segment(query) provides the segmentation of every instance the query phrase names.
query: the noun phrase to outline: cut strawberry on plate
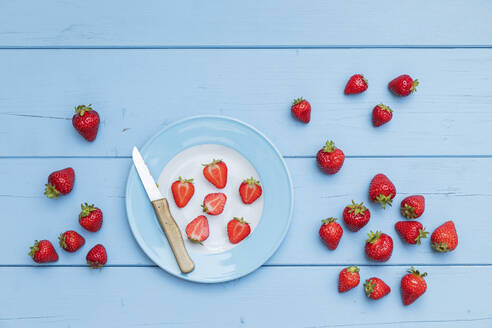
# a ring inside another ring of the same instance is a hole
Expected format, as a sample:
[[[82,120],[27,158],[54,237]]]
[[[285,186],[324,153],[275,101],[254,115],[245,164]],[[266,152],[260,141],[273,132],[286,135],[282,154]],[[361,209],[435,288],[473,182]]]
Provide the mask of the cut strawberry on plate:
[[[240,242],[244,239],[250,234],[251,230],[250,225],[242,218],[238,218],[234,217],[227,225],[227,231],[229,239],[229,240],[232,244],[236,244]]]
[[[261,196],[262,192],[262,187],[260,186],[260,182],[251,177],[250,179],[247,179],[242,182],[239,188],[239,193],[242,200],[244,204],[250,204],[252,203]]]
[[[204,212],[211,215],[218,215],[222,213],[227,199],[226,195],[222,193],[212,193],[205,196],[202,207]]]
[[[201,243],[209,237],[209,226],[207,218],[203,215],[200,215],[193,220],[187,225],[185,230],[186,234],[191,241]]]
[[[218,160],[214,159],[211,163],[203,164],[204,167],[203,172],[204,177],[211,183],[219,189],[221,189],[225,187],[227,183],[227,166],[222,160]]]
[[[171,187],[172,192],[176,205],[180,208],[185,207],[192,197],[195,191],[193,183],[193,179],[184,179],[180,176],[177,181],[174,182]]]

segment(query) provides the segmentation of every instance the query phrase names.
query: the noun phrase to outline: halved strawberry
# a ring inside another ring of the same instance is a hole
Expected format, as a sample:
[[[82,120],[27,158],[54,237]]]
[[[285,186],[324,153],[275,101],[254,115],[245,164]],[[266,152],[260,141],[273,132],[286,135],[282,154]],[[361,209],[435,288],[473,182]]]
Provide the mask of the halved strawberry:
[[[177,181],[174,182],[171,187],[172,192],[176,205],[180,208],[185,207],[193,195],[194,191],[193,179],[184,179],[180,176]]]
[[[202,207],[204,212],[211,215],[218,215],[222,213],[227,199],[226,195],[222,193],[212,193],[205,196],[204,201]]]
[[[205,178],[215,186],[220,189],[225,187],[227,183],[227,167],[225,163],[221,160],[212,159],[214,160],[211,163],[203,164],[205,166],[203,170],[203,174]]]
[[[229,240],[232,244],[236,244],[240,242],[244,239],[250,234],[251,230],[251,229],[248,223],[242,218],[238,218],[234,217],[227,225],[227,231],[229,239]]]
[[[203,215],[200,215],[193,220],[187,225],[185,230],[186,234],[191,241],[201,243],[209,237],[209,226],[207,218]]]
[[[247,179],[242,182],[239,188],[239,189],[240,196],[244,204],[250,204],[260,197],[262,193],[262,189],[260,185],[260,182],[251,177],[250,179]]]

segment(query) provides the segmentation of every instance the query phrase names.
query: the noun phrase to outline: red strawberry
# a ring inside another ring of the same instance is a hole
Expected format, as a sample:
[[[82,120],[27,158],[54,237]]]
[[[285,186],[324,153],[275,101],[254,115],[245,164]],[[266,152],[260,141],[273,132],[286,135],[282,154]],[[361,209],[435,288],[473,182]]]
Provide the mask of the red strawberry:
[[[262,193],[262,189],[260,185],[260,182],[251,177],[250,179],[247,179],[242,182],[239,188],[239,193],[242,200],[244,204],[250,204],[260,197]]]
[[[95,204],[89,205],[86,203],[81,205],[82,212],[79,215],[79,222],[81,226],[85,229],[89,231],[94,232],[98,231],[101,227],[103,222],[103,215],[102,211],[98,208],[93,205]]]
[[[356,287],[359,283],[360,282],[359,269],[357,266],[349,266],[351,267],[344,268],[339,274],[338,286],[338,290],[340,293],[345,292],[351,289]]]
[[[203,172],[204,177],[215,186],[220,189],[224,188],[227,183],[227,167],[225,163],[221,160],[216,160],[214,159],[211,163],[202,165],[206,167],[204,167]]]
[[[363,202],[356,204],[352,199],[352,205],[346,206],[343,213],[343,217],[344,221],[348,228],[350,230],[354,232],[358,231],[362,228],[369,222],[370,218],[370,211],[363,204]]]
[[[428,233],[419,221],[400,221],[395,224],[395,228],[403,240],[410,244],[416,244],[421,245],[421,239],[427,238]]]
[[[50,174],[48,178],[48,184],[44,185],[46,186],[44,194],[49,198],[57,198],[61,195],[65,195],[71,192],[73,188],[74,184],[75,175],[74,170],[70,167],[57,171],[55,171]]]
[[[431,236],[431,244],[433,249],[438,252],[449,252],[454,250],[458,245],[458,238],[456,230],[453,221],[448,221],[443,224],[434,230]]]
[[[386,175],[382,174],[377,174],[372,180],[370,184],[369,191],[369,197],[371,201],[375,202],[379,202],[384,210],[387,204],[388,205],[392,206],[392,201],[396,194],[396,189],[393,183],[389,179]]]
[[[391,257],[393,249],[393,242],[392,238],[388,235],[379,231],[373,232],[371,231],[368,235],[369,238],[366,240],[365,251],[368,257],[375,261],[383,262],[387,261]]]
[[[184,179],[180,178],[171,185],[172,194],[176,204],[180,208],[185,207],[194,194],[194,190],[193,179]]]
[[[58,259],[58,255],[56,251],[51,242],[47,240],[42,240],[37,242],[37,239],[32,247],[31,245],[29,254],[35,262],[39,263],[56,262]]]
[[[401,75],[389,82],[388,86],[391,91],[395,94],[399,96],[407,96],[411,93],[416,91],[416,87],[417,87],[419,83],[417,79],[413,80],[409,75]]]
[[[92,268],[99,268],[105,265],[107,261],[107,255],[106,250],[104,246],[100,244],[97,244],[89,251],[86,257],[87,264]]]
[[[317,156],[317,160],[318,164],[322,170],[326,173],[331,174],[335,174],[340,170],[343,165],[345,157],[343,151],[335,147],[334,141],[327,141],[324,147],[318,151]]]
[[[393,110],[389,107],[382,104],[379,104],[374,107],[372,114],[372,120],[374,127],[378,127],[388,122],[392,119],[393,114]]]
[[[233,218],[232,220],[228,222],[227,227],[227,231],[229,239],[229,240],[232,244],[236,244],[240,242],[244,239],[250,234],[251,230],[250,225],[242,218]]]
[[[311,109],[310,103],[302,98],[299,98],[294,100],[293,104],[291,107],[291,111],[294,116],[302,122],[307,123],[311,122],[310,121]]]
[[[212,193],[205,196],[202,207],[204,212],[211,215],[218,215],[222,213],[227,199],[226,195],[222,193]]]
[[[344,93],[348,95],[351,94],[358,94],[364,92],[368,87],[368,82],[366,78],[364,78],[364,76],[360,74],[356,74],[352,76],[351,77],[347,83],[345,88]]]
[[[391,288],[382,280],[376,277],[372,277],[365,281],[364,288],[365,288],[365,292],[368,298],[376,300],[381,298],[385,296],[391,292]]]
[[[63,249],[69,252],[74,252],[81,248],[85,243],[85,239],[79,234],[72,230],[70,230],[60,234],[59,239],[59,243],[62,249]]]
[[[185,231],[188,237],[191,241],[201,243],[209,237],[209,226],[207,218],[203,215],[200,215],[190,222],[186,227]]]
[[[425,209],[425,199],[423,196],[419,195],[413,195],[415,196],[410,196],[405,198],[401,203],[401,209],[400,207],[401,214],[405,217],[409,219],[415,219],[420,217],[423,213]]]
[[[425,272],[421,274],[418,270],[416,270],[412,267],[408,271],[409,273],[404,276],[401,280],[401,293],[403,302],[405,306],[412,304],[418,298],[426,292],[427,286],[426,282],[423,278],[428,274]]]
[[[82,105],[75,107],[75,114],[72,119],[72,123],[74,127],[79,133],[83,137],[88,141],[92,142],[96,138],[98,131],[100,120],[98,113],[92,109],[90,103],[88,106]]]
[[[319,234],[323,242],[327,245],[330,250],[335,250],[337,247],[343,234],[343,230],[341,226],[336,222],[337,218],[327,218],[329,219],[322,220],[322,224],[319,231]]]

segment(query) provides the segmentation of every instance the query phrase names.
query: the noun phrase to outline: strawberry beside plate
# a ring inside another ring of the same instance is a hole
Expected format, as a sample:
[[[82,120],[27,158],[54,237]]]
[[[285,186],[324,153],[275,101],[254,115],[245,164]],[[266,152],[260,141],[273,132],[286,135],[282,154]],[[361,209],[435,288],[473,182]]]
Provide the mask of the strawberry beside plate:
[[[208,245],[186,245],[195,264],[195,270],[188,274],[182,274],[177,266],[167,241],[158,223],[134,168],[131,168],[127,183],[126,194],[126,206],[129,223],[133,234],[139,245],[152,261],[171,274],[187,280],[209,283],[227,281],[241,277],[255,270],[268,260],[281,244],[290,224],[293,206],[293,188],[287,167],[281,155],[272,143],[262,134],[254,128],[235,119],[219,116],[196,116],[179,121],[162,129],[142,147],[141,152],[154,178],[159,178],[159,188],[172,204],[171,181],[181,175],[195,178],[197,182],[195,194],[190,202],[183,210],[174,205],[171,210],[186,239],[184,228],[189,221],[201,214],[201,208],[194,206],[193,201],[200,202],[214,187],[209,184],[197,173],[202,167],[203,158],[210,151],[209,159],[225,157],[231,175],[226,188],[229,199],[223,214],[217,217],[208,217],[212,233],[216,229],[217,238],[211,239]],[[231,245],[226,238],[226,224],[235,216],[243,217],[249,222],[253,222],[251,234],[237,245]],[[246,205],[241,202],[238,189],[242,180],[253,176],[260,180],[264,194],[253,205]],[[194,150],[199,150],[196,154],[197,172],[187,173],[193,162]],[[179,158],[187,159],[187,164],[180,168]]]

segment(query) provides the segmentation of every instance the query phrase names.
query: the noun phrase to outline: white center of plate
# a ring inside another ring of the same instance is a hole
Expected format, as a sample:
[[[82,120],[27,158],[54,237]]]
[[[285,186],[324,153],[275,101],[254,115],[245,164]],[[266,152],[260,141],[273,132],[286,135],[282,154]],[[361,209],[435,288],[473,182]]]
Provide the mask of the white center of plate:
[[[239,193],[239,187],[243,180],[248,178],[253,177],[261,182],[259,175],[249,161],[235,150],[224,146],[212,144],[205,144],[188,148],[171,159],[163,169],[158,179],[159,189],[169,202],[171,212],[182,232],[186,247],[191,251],[207,253],[219,253],[230,249],[237,245],[230,244],[227,233],[227,223],[235,217],[242,217],[251,225],[251,235],[261,218],[264,204],[262,196],[252,204],[247,205],[242,202]],[[227,184],[225,188],[218,189],[203,177],[203,164],[209,163],[214,159],[221,159],[226,163],[228,170]],[[184,179],[194,178],[195,193],[187,205],[181,209],[176,206],[171,189],[172,184],[180,176]],[[204,215],[208,218],[210,235],[201,245],[188,240],[185,231],[186,225],[199,215]],[[223,192],[227,197],[226,205],[222,214],[213,216],[202,212],[203,199],[208,193]]]

